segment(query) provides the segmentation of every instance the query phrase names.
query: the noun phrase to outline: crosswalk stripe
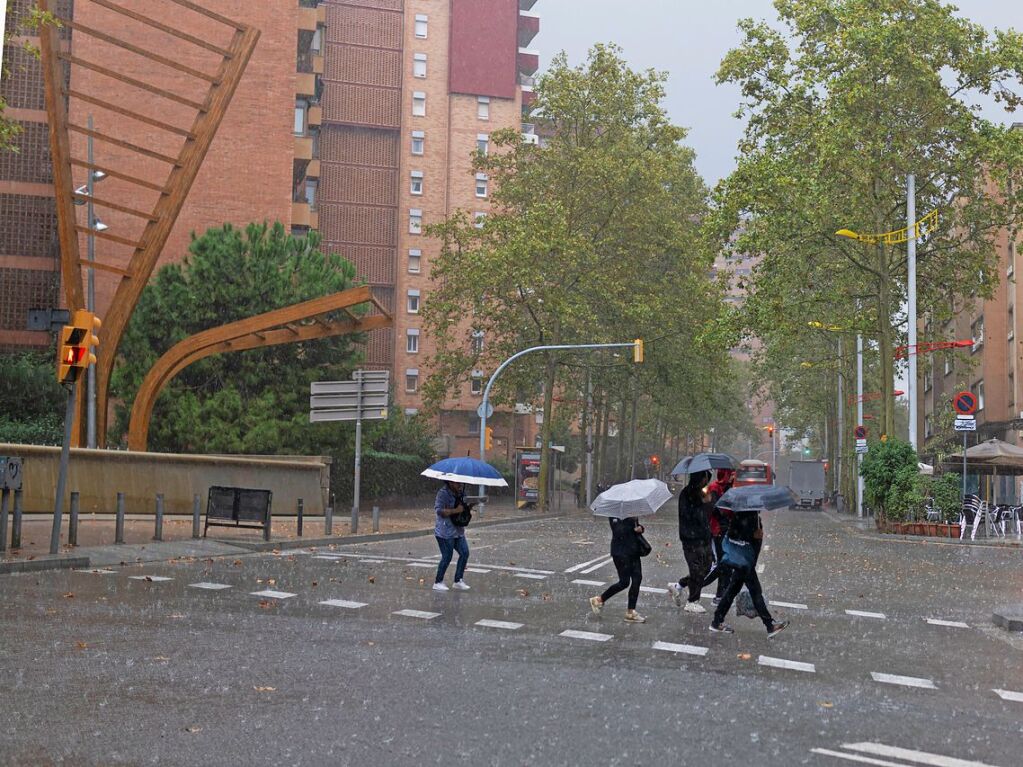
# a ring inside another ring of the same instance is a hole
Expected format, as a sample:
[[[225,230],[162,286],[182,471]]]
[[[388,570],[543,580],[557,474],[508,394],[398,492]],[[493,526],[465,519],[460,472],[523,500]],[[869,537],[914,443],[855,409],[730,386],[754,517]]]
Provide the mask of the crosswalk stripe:
[[[531,573],[515,573],[516,578],[517,577],[536,580],[544,580],[548,576],[544,575]]]
[[[854,610],[846,609],[845,613],[851,616],[877,619],[882,620],[887,619],[884,613]]]
[[[603,642],[611,640],[614,636],[595,632],[572,630],[566,630],[560,633],[562,637],[585,640]]]
[[[933,681],[929,679],[875,672],[870,672],[873,680],[881,683],[926,689],[938,689]]]
[[[376,564],[380,564],[384,563],[384,560],[376,559],[365,559],[360,560],[364,563]]]
[[[858,763],[873,765],[876,767],[906,767],[905,763],[898,763],[885,760],[876,759],[851,753],[842,752],[821,748],[812,748],[811,753],[834,757]]]
[[[760,655],[758,659],[758,664],[764,666],[783,669],[800,671],[812,673],[816,672],[815,664],[771,657],[769,656]]]
[[[581,570],[581,574],[589,574],[606,566],[612,563],[613,560],[610,558],[605,558],[604,560],[596,564]]]
[[[644,586],[640,586],[640,592],[659,594],[667,594],[668,590],[664,588]]]
[[[769,601],[768,604],[772,606],[792,609],[807,610],[808,606],[805,604],[780,601]]]
[[[429,620],[440,616],[440,613],[407,609],[392,612],[395,615],[424,619]]]
[[[153,575],[134,575],[129,577],[130,579],[143,581],[156,582],[164,582],[174,580],[170,577]]]
[[[478,574],[487,574],[492,571],[489,569],[474,567],[467,567],[466,570],[468,572]]]
[[[422,562],[411,562],[407,563],[408,567],[422,568],[429,569],[436,569],[436,565],[434,564]],[[381,562],[384,560],[369,560],[363,559],[362,562]]]
[[[294,593],[268,589],[249,593],[253,596],[261,597],[269,599],[279,599],[281,600],[291,598],[297,595]]]
[[[209,582],[200,582],[189,584],[189,587],[210,590],[222,590],[231,588],[230,584],[225,584]]]
[[[945,627],[962,628],[971,628],[967,623],[959,621],[954,621],[939,619],[929,618],[925,620],[928,624]]]
[[[604,586],[606,582],[602,581],[580,579],[576,579],[571,582],[574,584],[590,586]]]
[[[358,609],[367,606],[367,603],[338,599],[330,599],[319,602],[322,605],[350,609]]]
[[[573,573],[607,558],[606,554],[602,555],[589,561],[576,564],[562,571],[567,574]]]
[[[484,627],[504,629],[507,630],[516,630],[522,627],[524,624],[519,623],[486,619],[483,619],[476,622],[475,625]]]
[[[655,641],[651,647],[655,650],[701,656],[705,656],[708,652],[710,648],[683,644],[671,643],[659,641]]]
[[[993,767],[990,765],[977,761],[967,760],[936,754],[871,742],[841,744],[842,748],[881,757],[887,757],[935,767]]]
[[[1023,702],[1023,692],[1018,692],[1000,689],[994,689],[993,691],[1003,700],[1018,702]]]

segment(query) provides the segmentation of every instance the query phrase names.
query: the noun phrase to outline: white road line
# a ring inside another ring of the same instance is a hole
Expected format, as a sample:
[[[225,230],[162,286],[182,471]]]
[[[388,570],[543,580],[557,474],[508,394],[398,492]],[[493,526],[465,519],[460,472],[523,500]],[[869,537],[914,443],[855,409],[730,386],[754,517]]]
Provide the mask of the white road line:
[[[376,559],[362,559],[361,561],[364,563],[376,564],[380,564],[384,562],[384,560]]]
[[[671,643],[659,641],[655,641],[651,647],[655,650],[687,654],[698,656],[704,656],[708,653],[709,648],[684,644]]]
[[[440,613],[407,609],[403,609],[392,613],[392,614],[401,616],[425,619],[428,620],[439,617]]]
[[[467,567],[466,572],[478,574],[487,574],[492,571],[489,569],[474,567]]]
[[[667,594],[669,591],[665,588],[653,587],[645,586],[641,586],[640,589],[641,592],[658,594]]]
[[[333,561],[338,561],[349,558],[345,556],[331,555],[313,555],[312,558],[315,559]]]
[[[297,594],[293,593],[267,589],[260,591],[249,593],[253,596],[261,597],[269,599],[278,599],[282,600],[294,597]]]
[[[391,561],[409,563],[413,563],[417,562],[423,565],[429,564],[433,568],[437,562],[427,562],[425,558],[403,557],[376,555],[371,555],[354,552],[343,552],[337,556],[345,557],[349,557],[364,561],[366,558],[375,559],[382,561]],[[555,571],[515,566],[505,566],[481,563],[478,566],[495,570],[500,570],[514,572],[530,572],[547,575],[552,575]]]
[[[430,569],[436,569],[436,564],[429,563],[423,562],[409,562],[406,566],[412,567]],[[379,562],[383,560],[362,560],[363,562],[372,561]]]
[[[207,582],[201,582],[189,584],[189,587],[210,590],[222,590],[231,588],[231,585],[226,584]]]
[[[515,577],[537,580],[542,580],[546,579],[546,575],[537,574],[533,573],[515,573]]]
[[[859,743],[842,744],[842,748],[882,757],[887,757],[935,767],[992,767],[992,765],[976,761],[959,759],[947,756],[870,742],[863,742]]]
[[[164,576],[150,575],[134,575],[129,577],[130,579],[143,581],[160,582],[170,581],[174,578]]]
[[[889,684],[926,689],[937,689],[933,681],[929,679],[883,673],[875,672],[870,672],[874,681]]]
[[[607,558],[607,559],[580,571],[581,574],[589,574],[606,566],[612,563],[613,560],[611,558]]]
[[[100,568],[94,568],[92,569],[75,569],[74,572],[93,574],[108,575],[115,574],[118,572],[110,569]]]
[[[805,604],[780,601],[769,601],[768,604],[772,606],[792,609],[807,610],[809,607]]]
[[[606,582],[602,581],[580,579],[576,579],[571,582],[574,584],[590,586],[604,586]]]
[[[1023,692],[1018,692],[1000,689],[994,689],[993,691],[1003,700],[1018,702],[1023,702]]]
[[[952,621],[940,619],[929,618],[925,621],[929,624],[938,626],[958,628],[971,628],[967,623],[959,621]]]
[[[783,669],[815,673],[816,669],[814,663],[809,663],[789,660],[760,655],[758,659],[758,664],[764,666]]]
[[[564,637],[583,640],[603,642],[611,640],[614,636],[595,632],[572,630],[565,630],[559,634]]]
[[[591,545],[595,542],[594,541],[584,540],[578,540],[574,541],[571,541],[572,544],[579,545]]]
[[[886,615],[882,613],[846,609],[845,613],[851,616],[857,617],[870,618],[882,620],[886,620]]]
[[[573,565],[562,572],[567,573],[573,573],[607,558],[607,555],[605,554],[589,561]]]
[[[484,619],[476,622],[475,625],[485,627],[509,630],[516,630],[522,627],[524,624],[519,623]]]
[[[367,603],[364,603],[339,599],[332,599],[319,602],[322,605],[350,609],[358,609],[367,606]]]
[[[817,748],[813,748],[810,752],[822,755],[830,756],[858,763],[874,765],[878,767],[906,767],[905,763],[899,763],[862,756],[850,753],[834,751],[829,749]]]

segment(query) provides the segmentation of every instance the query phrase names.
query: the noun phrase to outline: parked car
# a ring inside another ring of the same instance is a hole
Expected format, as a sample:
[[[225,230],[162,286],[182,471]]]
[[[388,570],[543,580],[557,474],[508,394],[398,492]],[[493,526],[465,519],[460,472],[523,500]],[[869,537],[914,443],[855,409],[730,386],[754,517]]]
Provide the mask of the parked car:
[[[741,461],[735,477],[734,486],[755,485],[772,485],[774,482],[772,468],[769,464],[762,461],[751,459]]]

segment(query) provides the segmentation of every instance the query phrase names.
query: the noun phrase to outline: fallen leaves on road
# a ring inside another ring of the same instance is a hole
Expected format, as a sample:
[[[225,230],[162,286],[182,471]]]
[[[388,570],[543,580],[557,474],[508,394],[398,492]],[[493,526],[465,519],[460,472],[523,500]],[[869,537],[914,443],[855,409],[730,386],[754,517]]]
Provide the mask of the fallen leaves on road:
[[[750,653],[742,652],[744,653],[739,653],[737,654],[737,658],[741,660],[749,660],[753,657]]]
[[[375,584],[375,576],[370,575],[367,579],[370,584]]]
[[[260,600],[258,606],[263,609],[268,609],[274,604],[269,600]]]
[[[196,733],[201,732],[203,728],[200,726],[191,726],[184,728],[184,731],[190,733]]]
[[[318,585],[318,581],[312,581],[311,584],[312,587],[317,587]]]
[[[529,596],[529,591],[523,588],[519,588],[516,592],[519,597],[525,598]]]
[[[161,662],[165,662],[170,660],[169,657],[165,656],[154,656],[153,661]]]
[[[268,686],[254,686],[253,689],[258,692],[271,692],[276,691],[276,687]]]
[[[172,619],[181,619],[185,617],[183,614],[174,613],[176,614],[170,614],[168,617]]]
[[[824,708],[829,708],[827,709],[833,708],[834,704],[830,702],[826,701],[818,701],[819,705]]]
[[[88,644],[86,642],[78,641],[76,643],[76,648],[80,650],[83,650],[88,648]]]
[[[236,567],[243,565],[241,560],[234,560],[232,564]]]
[[[541,596],[543,601],[547,602],[548,601],[552,601],[553,599],[553,595],[549,593],[543,593]]]
[[[67,592],[62,596],[66,599],[73,599],[76,595],[72,592]]]

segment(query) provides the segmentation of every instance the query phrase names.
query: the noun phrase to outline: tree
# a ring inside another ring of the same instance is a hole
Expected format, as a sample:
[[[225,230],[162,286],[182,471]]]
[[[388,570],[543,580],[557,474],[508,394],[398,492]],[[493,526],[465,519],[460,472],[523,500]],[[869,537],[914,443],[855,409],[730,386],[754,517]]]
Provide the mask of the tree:
[[[0,390],[5,394],[0,400],[0,442],[57,445],[61,443],[63,436],[63,415],[67,394],[56,381],[53,355],[34,352],[25,353],[0,355]]]
[[[707,330],[722,311],[720,298],[707,277],[713,260],[699,235],[699,220],[705,209],[705,189],[692,164],[693,152],[682,144],[686,131],[670,123],[661,105],[665,76],[654,72],[637,73],[627,67],[616,47],[597,45],[581,67],[569,67],[564,55],[556,57],[536,88],[535,110],[544,127],[542,145],[525,144],[516,130],[491,135],[492,152],[474,157],[474,171],[487,173],[491,179],[493,212],[479,223],[462,211],[426,231],[442,241],[441,253],[432,266],[433,289],[424,302],[425,323],[438,342],[425,392],[435,408],[474,369],[493,369],[504,359],[527,346],[628,341],[639,336],[647,339],[649,360],[682,360],[706,373],[718,358],[702,348]],[[524,359],[502,379],[496,399],[501,402],[542,399],[541,505],[545,504],[555,392],[562,386],[576,403],[584,399],[584,373],[579,356],[547,353]],[[637,371],[623,360],[612,364],[596,387],[627,411],[655,377],[669,370],[655,363]],[[471,341],[474,332],[486,339],[482,349]]]

